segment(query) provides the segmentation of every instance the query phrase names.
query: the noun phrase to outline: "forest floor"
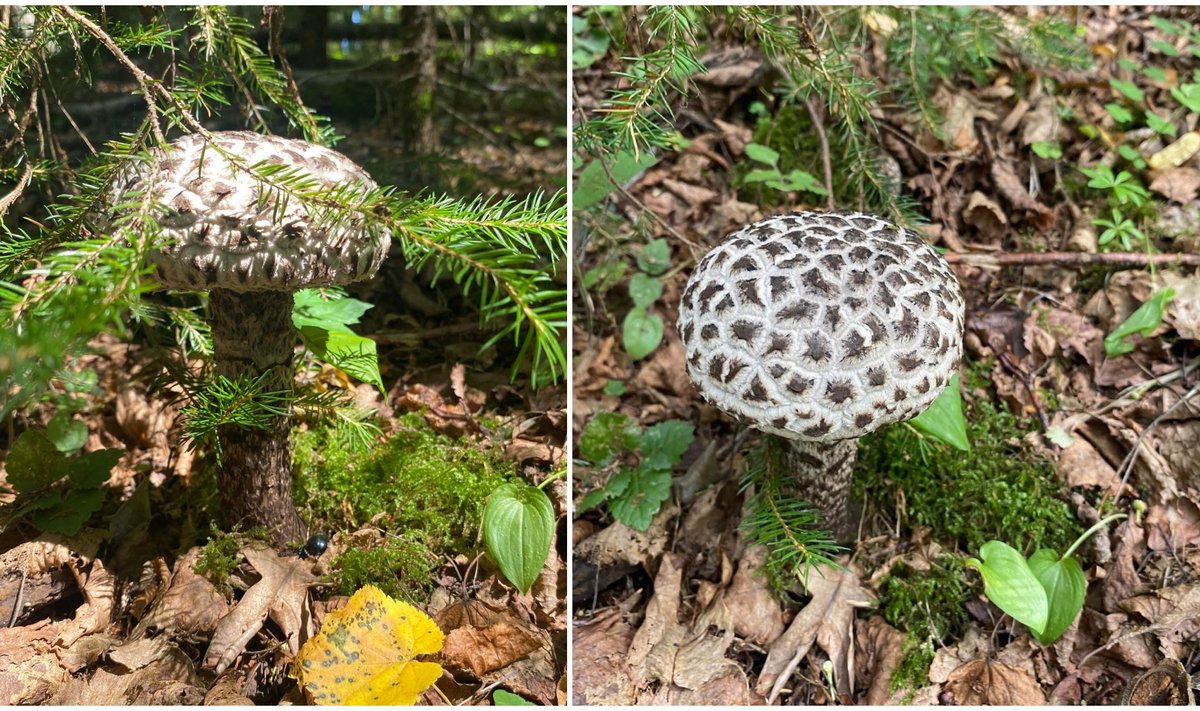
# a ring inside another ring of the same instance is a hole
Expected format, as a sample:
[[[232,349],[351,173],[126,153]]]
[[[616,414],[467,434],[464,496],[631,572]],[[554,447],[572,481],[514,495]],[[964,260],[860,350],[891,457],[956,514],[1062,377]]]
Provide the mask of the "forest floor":
[[[1082,9],[1075,14],[1092,59],[1089,69],[1032,71],[1017,57],[1003,57],[980,82],[966,75],[934,80],[931,101],[941,118],[937,135],[914,113],[893,108],[874,115],[885,156],[928,224],[908,224],[947,252],[968,302],[962,394],[974,450],[967,454],[919,441],[904,427],[863,440],[855,477],[862,512],[858,537],[836,568],[813,572],[807,589],[792,580],[779,595],[761,572],[763,550],[745,544],[740,473],[758,432],[739,427],[701,400],[684,371],[684,350],[674,328],[681,291],[695,262],[726,233],[768,215],[826,207],[822,198],[746,185],[748,143],[768,143],[763,119],[780,109],[760,82],[770,68],[730,30],[703,49],[711,73],[694,76],[693,95],[672,106],[685,146],[666,152],[596,207],[576,213],[573,408],[575,506],[642,461],[634,447],[600,467],[580,460],[580,436],[599,413],[620,412],[641,428],[674,420],[692,424],[696,436],[673,469],[672,490],[643,531],[616,520],[604,505],[574,516],[573,698],[577,704],[1108,704],[1129,693],[1134,701],[1182,699],[1200,660],[1200,412],[1196,401],[1200,328],[1200,283],[1191,267],[1146,268],[1138,254],[1191,255],[1200,247],[1200,158],[1195,105],[1183,111],[1170,89],[1195,85],[1197,40],[1172,33],[1147,11]],[[1109,513],[1124,513],[1076,551],[1088,579],[1083,611],[1062,637],[1046,646],[987,600],[979,573],[963,566],[992,537],[1028,555],[1043,545],[1060,553],[1085,530]],[[641,266],[646,245],[659,237],[671,247],[661,295],[648,310],[667,323],[661,344],[643,359],[629,357],[621,327],[631,307],[628,285]],[[1114,204],[1078,170],[1099,165],[1129,173],[1149,189],[1136,216],[1147,243],[1098,245]],[[1107,355],[1104,338],[1163,286],[1175,290],[1160,319],[1122,355]],[[577,121],[601,104],[617,82],[613,53],[576,73]],[[860,70],[886,87],[895,71],[882,53],[864,45]],[[1138,122],[1143,105],[1175,120],[1177,137],[1157,133]],[[1176,163],[1156,155],[1187,133],[1190,147]],[[1133,253],[1129,265],[1085,261],[1115,251]],[[1052,143],[1062,150],[1054,159],[1034,153]],[[802,105],[797,130],[813,135]],[[1059,263],[1038,261],[1046,253],[1061,253]],[[820,161],[805,165],[821,181]]]
[[[0,655],[0,702],[103,705],[306,702],[290,673],[296,652],[294,630],[276,614],[288,604],[304,612],[302,639],[320,628],[326,613],[345,605],[352,588],[367,582],[393,590],[433,616],[448,635],[441,680],[422,697],[425,704],[489,704],[496,689],[545,705],[565,699],[566,633],[566,387],[563,381],[532,389],[527,375],[511,378],[514,355],[506,344],[483,350],[493,332],[481,328],[477,307],[448,280],[412,271],[395,249],[374,280],[349,287],[349,295],[372,305],[355,331],[376,341],[385,394],[313,359],[297,359],[298,385],[353,395],[359,405],[376,409],[379,433],[364,450],[347,447],[317,423],[301,422],[293,432],[297,470],[309,483],[297,485],[311,528],[329,533],[329,548],[313,562],[292,551],[255,552],[252,539],[218,529],[211,451],[189,451],[180,444],[180,391],[164,386],[163,348],[147,339],[147,328],[134,326],[125,340],[106,335],[92,344],[93,352],[74,366],[82,384],[73,394],[74,419],[87,427],[83,451],[114,447],[123,453],[105,488],[105,508],[79,535],[64,539],[18,523],[0,532],[0,612],[5,618]],[[331,117],[345,139],[337,147],[385,185],[462,199],[552,195],[566,184],[564,44],[557,54],[496,55],[468,67],[457,61],[442,68],[437,99],[452,117],[438,122],[442,147],[436,155],[406,153],[382,98],[398,96],[409,66],[390,62],[342,67],[305,73],[302,90],[311,110]],[[545,490],[554,505],[558,540],[531,592],[519,594],[484,557],[479,518],[489,489],[508,480],[537,484],[558,475]],[[213,630],[222,618],[258,620],[254,634],[217,650]],[[53,404],[15,414],[7,433],[46,428],[56,413]],[[412,551],[421,515],[455,529],[437,545]],[[420,502],[417,513],[382,512],[367,518],[359,506],[393,496]],[[137,89],[127,78],[76,101],[102,106]],[[117,131],[100,115],[79,120],[96,144]],[[365,473],[337,491],[325,485],[334,465]],[[218,584],[195,571],[200,559],[229,566]],[[247,588],[274,575],[278,583],[273,595],[249,595]],[[358,552],[358,572],[349,573],[347,551]],[[223,656],[228,672],[213,673],[213,656]],[[213,130],[244,127],[216,120]]]

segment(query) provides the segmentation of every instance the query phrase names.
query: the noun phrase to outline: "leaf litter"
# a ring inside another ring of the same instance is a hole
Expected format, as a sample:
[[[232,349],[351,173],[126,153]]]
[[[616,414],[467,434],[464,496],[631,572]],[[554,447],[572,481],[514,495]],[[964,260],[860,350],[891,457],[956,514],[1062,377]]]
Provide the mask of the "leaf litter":
[[[870,603],[886,573],[901,562],[919,571],[913,551],[976,554],[904,520],[868,521],[846,574],[791,584],[784,598],[765,585],[759,552],[740,541],[739,455],[755,437],[698,399],[685,374],[672,326],[651,356],[635,362],[622,350],[620,329],[627,269],[615,282],[576,288],[574,418],[576,438],[597,412],[624,412],[644,427],[674,417],[696,424],[697,438],[673,471],[673,492],[644,533],[629,528],[598,508],[574,521],[575,702],[581,704],[738,703],[1099,704],[1115,702],[1132,682],[1167,658],[1193,672],[1200,668],[1197,590],[1200,579],[1200,468],[1194,451],[1200,427],[1196,385],[1200,302],[1191,269],[1064,266],[979,267],[956,262],[955,270],[968,294],[967,358],[985,366],[986,387],[966,387],[965,399],[993,401],[1029,422],[1021,446],[1051,460],[1063,496],[1085,527],[1140,498],[1144,513],[1109,527],[1081,549],[1089,589],[1082,613],[1060,640],[1045,648],[988,602],[977,576],[967,575],[966,628],[931,644],[933,657],[914,688],[894,689],[890,681],[906,662],[906,631],[889,625]],[[953,253],[1000,254],[1065,251],[1089,258],[1101,252],[1095,218],[1108,216],[1101,192],[1087,189],[1075,166],[1119,165],[1118,143],[1128,141],[1149,164],[1142,177],[1160,207],[1138,222],[1163,253],[1185,255],[1200,250],[1200,211],[1196,207],[1198,159],[1187,142],[1129,133],[1104,108],[1119,97],[1108,79],[1129,79],[1118,59],[1165,66],[1162,81],[1146,75],[1138,85],[1158,108],[1176,105],[1169,92],[1190,77],[1195,61],[1160,53],[1157,43],[1187,44],[1158,27],[1154,14],[1107,8],[1071,10],[1093,55],[1090,69],[1039,73],[1006,56],[978,85],[955,75],[935,82],[932,100],[943,116],[937,135],[904,111],[877,116],[884,156],[931,223],[920,227],[929,240]],[[692,100],[673,106],[687,148],[655,153],[655,165],[608,196],[601,209],[576,216],[598,238],[582,243],[578,284],[602,265],[620,264],[653,238],[667,238],[674,270],[663,277],[664,294],[653,307],[669,325],[691,262],[735,227],[790,208],[822,209],[819,198],[797,192],[782,197],[779,208],[756,204],[737,188],[756,118],[746,111],[762,65],[718,34],[711,57],[740,57],[697,77]],[[1163,285],[1177,289],[1158,330],[1134,337],[1128,355],[1107,356],[1103,339]],[[600,103],[611,83],[608,60],[576,76],[577,105],[585,114]],[[575,503],[604,482],[605,473],[575,471]],[[885,80],[891,71],[882,52],[865,51],[861,60],[870,74]],[[881,33],[890,15],[875,12],[864,22]],[[1063,157],[1045,160],[1034,151],[1055,144]],[[1098,133],[1083,137],[1074,117],[1085,117]],[[720,605],[737,604],[728,628]],[[1009,9],[1029,17],[1040,10]]]

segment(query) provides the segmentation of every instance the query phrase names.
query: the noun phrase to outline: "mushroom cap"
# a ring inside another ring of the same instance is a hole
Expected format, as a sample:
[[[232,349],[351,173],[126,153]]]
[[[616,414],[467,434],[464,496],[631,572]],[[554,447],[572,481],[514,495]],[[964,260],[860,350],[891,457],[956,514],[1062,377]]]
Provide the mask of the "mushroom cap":
[[[855,438],[889,424],[914,418],[937,398],[956,369],[962,353],[964,299],[958,282],[945,260],[914,233],[875,216],[856,213],[803,213],[768,218],[735,231],[703,258],[693,272],[682,295],[677,325],[685,348],[687,372],[707,401],[764,431],[792,439],[826,442]]]
[[[167,151],[154,151],[150,160],[131,164],[114,185],[114,204],[130,191],[151,191],[151,199],[161,207],[156,213],[162,239],[148,257],[156,268],[158,281],[166,287],[193,290],[221,288],[242,292],[295,289],[348,283],[373,276],[389,251],[391,232],[367,223],[360,214],[335,211],[281,192],[259,177],[253,169],[267,165],[282,165],[300,172],[304,181],[313,180],[320,187],[362,197],[377,186],[363,169],[342,154],[309,142],[241,131],[212,133],[215,148],[195,133],[172,142]],[[235,167],[220,151],[233,155],[241,167]]]

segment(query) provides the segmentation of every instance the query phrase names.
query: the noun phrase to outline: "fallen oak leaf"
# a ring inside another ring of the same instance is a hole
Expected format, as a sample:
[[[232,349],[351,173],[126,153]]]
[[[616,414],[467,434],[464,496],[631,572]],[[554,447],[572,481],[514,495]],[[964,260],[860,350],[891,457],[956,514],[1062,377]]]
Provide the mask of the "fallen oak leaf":
[[[444,635],[431,618],[410,604],[392,599],[375,586],[366,586],[354,594],[345,607],[327,614],[320,632],[306,643],[297,657],[294,673],[314,703],[325,705],[410,705],[442,675],[442,666],[432,662],[415,661],[418,656],[437,653],[443,647]]]

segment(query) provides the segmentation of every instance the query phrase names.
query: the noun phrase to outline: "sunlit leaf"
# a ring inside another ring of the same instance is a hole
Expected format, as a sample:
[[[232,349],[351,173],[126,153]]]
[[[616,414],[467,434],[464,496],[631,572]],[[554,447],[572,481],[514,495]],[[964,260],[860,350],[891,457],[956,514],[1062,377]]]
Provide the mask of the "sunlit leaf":
[[[939,396],[928,409],[910,421],[911,425],[920,432],[962,451],[971,451],[970,443],[967,435],[959,385],[959,375],[956,373],[951,376],[950,382]]]
[[[554,508],[548,496],[539,488],[522,483],[510,483],[498,487],[489,498],[483,514],[483,536],[488,552],[496,561],[505,577],[523,593],[527,592],[536,580],[546,562],[554,536]]]
[[[374,586],[366,586],[355,593],[346,606],[327,615],[320,632],[305,644],[296,658],[295,674],[313,702],[322,705],[411,705],[443,674],[440,664],[416,660],[418,656],[438,653],[442,646],[444,635],[427,615],[411,605],[391,598]]]

